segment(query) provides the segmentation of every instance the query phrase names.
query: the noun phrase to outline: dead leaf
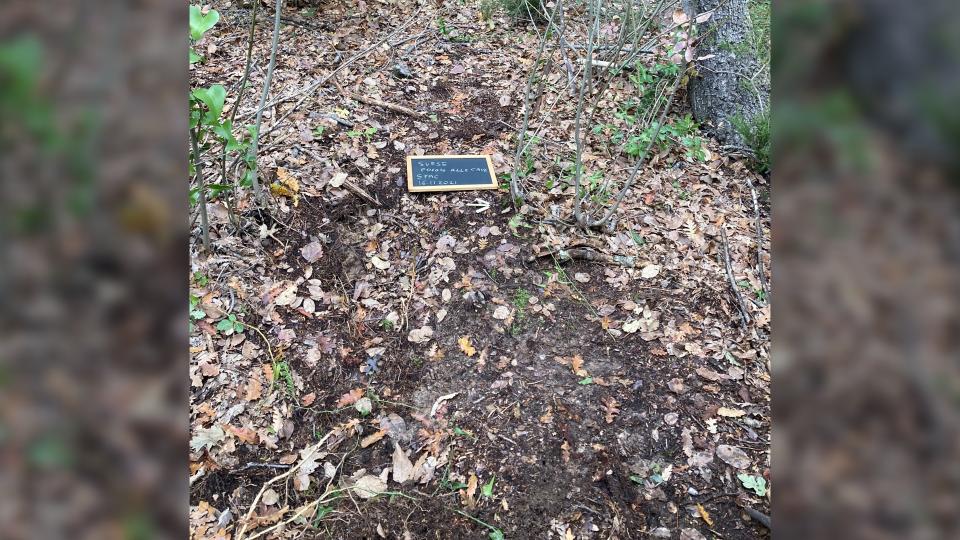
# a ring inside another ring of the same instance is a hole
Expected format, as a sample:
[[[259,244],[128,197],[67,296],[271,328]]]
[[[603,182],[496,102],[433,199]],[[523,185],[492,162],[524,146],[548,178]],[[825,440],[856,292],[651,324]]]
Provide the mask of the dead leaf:
[[[391,263],[382,259],[378,256],[373,256],[370,260],[374,267],[380,270],[385,270],[391,268]]]
[[[226,428],[242,442],[248,444],[256,444],[258,441],[258,437],[255,431],[250,428],[242,428],[229,425]]]
[[[641,271],[641,277],[647,279],[655,277],[660,273],[661,269],[660,265],[651,264],[644,267]]]
[[[269,506],[276,504],[279,500],[279,494],[272,488],[265,491],[261,499],[264,505]]]
[[[720,407],[717,411],[718,415],[726,417],[740,417],[745,415],[746,413],[745,411],[737,409],[733,409],[725,407]]]
[[[247,383],[245,399],[248,401],[254,401],[261,398],[263,386],[257,373],[253,373]]]
[[[337,402],[335,406],[336,408],[340,408],[348,406],[353,404],[363,396],[364,392],[364,388],[356,388],[344,394]]]
[[[314,402],[316,398],[316,393],[312,392],[300,398],[303,406],[311,406]]]
[[[379,441],[385,437],[386,433],[384,430],[379,430],[361,440],[361,448],[366,448]]]
[[[433,336],[433,328],[429,326],[425,326],[418,329],[412,330],[408,335],[408,341],[419,344],[427,343]]]
[[[493,318],[499,320],[504,320],[508,318],[510,314],[510,309],[505,306],[499,306],[494,310],[493,314]]]
[[[392,470],[393,480],[398,483],[403,484],[413,476],[413,465],[406,454],[396,442],[394,444],[395,448],[393,456],[393,463]]]
[[[544,424],[548,424],[552,423],[553,417],[552,410],[552,406],[548,406],[544,414],[539,417],[539,421]]]
[[[716,450],[716,455],[725,462],[738,469],[745,469],[750,466],[751,462],[749,456],[741,449],[737,447],[728,445],[719,445]]]
[[[590,275],[586,273],[575,273],[574,278],[577,281],[582,283],[586,283],[590,281]]]
[[[368,474],[357,480],[352,489],[362,499],[370,499],[388,490],[385,482],[376,476]]]
[[[342,172],[337,172],[331,179],[327,184],[332,187],[337,188],[343,185],[343,183],[347,180],[348,176],[347,174]]]
[[[701,518],[706,522],[709,527],[713,527],[714,523],[711,517],[704,507],[698,502],[696,506]]]
[[[696,373],[705,379],[715,382],[727,378],[723,375],[709,368],[705,367],[700,367],[696,369]]]
[[[318,241],[314,241],[301,248],[300,252],[302,256],[308,263],[312,263],[319,259],[323,254],[323,245]]]
[[[476,354],[476,350],[471,343],[470,336],[462,336],[458,341],[458,345],[463,353],[470,357],[474,356]]]
[[[602,409],[604,410],[605,414],[605,422],[609,424],[613,422],[615,418],[619,413],[620,411],[618,402],[612,397],[608,397],[603,399]]]
[[[588,375],[587,371],[583,367],[584,361],[580,354],[575,354],[571,359],[571,368],[574,374],[580,377],[587,377]]]
[[[475,473],[471,473],[467,483],[467,487],[465,493],[466,497],[465,498],[464,503],[468,508],[473,509],[476,503],[474,496],[475,496],[478,485],[478,478]]]
[[[686,389],[682,379],[678,378],[674,378],[668,381],[668,386],[669,390],[675,393],[680,394],[685,393]]]
[[[190,443],[191,449],[195,451],[199,451],[203,449],[209,449],[220,443],[225,438],[226,434],[219,425],[215,425],[210,428],[201,428],[196,430],[194,437],[191,438]]]

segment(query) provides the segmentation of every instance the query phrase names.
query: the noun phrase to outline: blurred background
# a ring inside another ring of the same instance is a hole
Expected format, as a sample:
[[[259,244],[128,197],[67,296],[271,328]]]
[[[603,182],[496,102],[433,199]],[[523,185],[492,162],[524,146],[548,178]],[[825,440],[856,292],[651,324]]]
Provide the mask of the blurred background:
[[[188,536],[187,285],[187,5],[159,0],[70,2],[8,0],[0,5],[0,488],[0,536],[7,538],[182,538]],[[960,4],[954,0],[799,0],[773,3],[774,379],[774,532],[783,538],[960,538],[955,510],[960,507],[960,443],[957,408],[960,403],[960,90]]]
[[[87,539],[187,537],[188,444],[186,303],[187,287],[187,5],[162,1],[30,1],[0,2],[0,461],[0,537],[12,539],[82,538]]]
[[[774,320],[774,532],[786,538],[960,538],[956,509],[960,507],[960,445],[957,409],[960,399],[960,228],[960,69],[960,4],[954,0],[899,2],[892,0],[813,0],[773,3],[774,128]]]

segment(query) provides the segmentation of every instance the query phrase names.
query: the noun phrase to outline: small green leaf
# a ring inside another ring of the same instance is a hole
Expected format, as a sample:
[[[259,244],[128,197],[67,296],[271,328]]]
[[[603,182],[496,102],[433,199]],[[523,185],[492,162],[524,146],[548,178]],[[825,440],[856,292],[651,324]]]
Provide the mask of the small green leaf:
[[[228,319],[222,319],[217,323],[216,327],[217,331],[226,332],[233,328],[233,322]]]
[[[202,14],[201,10],[199,6],[189,5],[189,15],[190,37],[195,41],[201,39],[205,33],[215,25],[219,21],[220,15],[216,10],[211,9],[206,15]]]
[[[225,103],[226,91],[222,85],[213,85],[208,88],[198,88],[193,90],[192,95],[204,103],[207,107],[209,113],[203,118],[206,123],[211,124],[219,118],[222,112]]]
[[[490,540],[504,540],[504,534],[498,529],[494,529],[489,535]]]
[[[586,377],[578,382],[578,384],[583,385],[588,385],[593,383],[593,381],[592,377]]]
[[[766,481],[763,477],[750,475],[741,472],[737,477],[741,482],[745,488],[749,489],[761,497],[765,496],[767,492],[767,486]]]
[[[493,488],[495,481],[495,474],[487,483],[482,486],[481,491],[482,496],[489,498],[492,498],[493,494]]]
[[[639,484],[643,484],[644,481],[642,477],[635,475],[631,475],[630,474],[629,479],[635,483]]]
[[[204,58],[196,52],[192,47],[190,47],[189,52],[189,63],[192,64],[198,62]]]

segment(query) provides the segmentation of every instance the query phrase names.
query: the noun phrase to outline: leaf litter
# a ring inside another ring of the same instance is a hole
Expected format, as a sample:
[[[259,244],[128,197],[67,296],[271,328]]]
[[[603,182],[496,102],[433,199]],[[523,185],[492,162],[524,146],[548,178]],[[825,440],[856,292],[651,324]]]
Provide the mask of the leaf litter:
[[[337,50],[363,50],[395,29],[408,2],[366,4],[373,18],[355,18],[345,4],[314,13],[285,7],[289,20],[316,22],[284,25],[271,99],[283,99],[275,113],[291,115],[266,137],[260,161],[277,201],[277,222],[253,223],[252,237],[233,230],[221,201],[211,202],[215,255],[193,259],[190,271],[209,278],[191,283],[191,294],[202,299],[191,334],[191,532],[198,538],[236,529],[261,487],[285,465],[296,473],[273,485],[249,520],[247,532],[272,526],[302,510],[306,517],[283,527],[292,537],[336,510],[338,536],[370,537],[378,528],[401,538],[406,531],[450,531],[450,524],[483,536],[494,534],[476,519],[508,538],[537,537],[554,528],[564,537],[629,537],[632,530],[697,538],[712,530],[731,538],[747,537],[737,509],[704,493],[736,491],[758,509],[767,508],[769,453],[769,304],[751,301],[755,324],[741,329],[718,254],[719,227],[727,227],[734,272],[749,293],[755,285],[753,217],[744,164],[711,147],[712,161],[651,168],[645,185],[626,197],[616,229],[603,237],[602,251],[643,262],[631,268],[530,256],[574,247],[579,238],[568,228],[538,223],[532,207],[511,215],[506,192],[405,194],[403,156],[421,153],[486,153],[500,172],[509,174],[527,70],[537,51],[533,31],[500,15],[481,23],[478,5],[424,5],[404,45],[379,47],[339,75],[351,92],[408,106],[437,119],[417,119],[325,92],[292,113],[295,93],[337,63]],[[224,83],[243,67],[249,11],[212,2],[225,16],[205,39],[218,46],[214,58],[191,68],[195,84]],[[270,26],[260,19],[253,51],[258,63],[268,55]],[[324,490],[348,489],[363,505],[317,500]],[[442,18],[464,41],[437,33],[433,24]],[[247,220],[253,214],[251,198],[241,197],[235,207]],[[532,176],[545,180],[548,163],[534,159]],[[462,493],[456,500],[418,495],[413,485],[428,493]],[[216,329],[233,314],[244,332]],[[402,59],[413,77],[396,76],[390,67]],[[617,78],[612,90],[628,97],[633,89]],[[562,139],[569,127],[555,121],[550,128]],[[478,479],[497,478],[489,496]],[[261,85],[263,74],[253,70],[251,85]],[[769,238],[769,214],[763,215],[764,233]],[[391,488],[406,496],[387,501]],[[566,204],[548,194],[544,204]],[[354,187],[380,202],[373,206]],[[254,107],[244,102],[238,119]]]

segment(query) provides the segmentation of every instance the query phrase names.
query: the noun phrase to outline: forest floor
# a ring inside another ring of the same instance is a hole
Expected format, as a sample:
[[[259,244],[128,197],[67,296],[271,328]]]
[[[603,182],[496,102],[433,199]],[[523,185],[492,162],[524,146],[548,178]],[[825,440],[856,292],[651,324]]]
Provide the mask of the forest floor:
[[[259,164],[272,185],[272,215],[255,212],[250,194],[234,199],[239,226],[233,225],[224,198],[209,203],[213,252],[203,253],[196,233],[191,242],[191,536],[195,538],[578,538],[763,538],[769,533],[745,508],[769,515],[770,419],[770,307],[756,270],[758,242],[750,179],[759,191],[763,271],[769,273],[769,183],[707,139],[708,159],[689,159],[673,148],[654,157],[624,203],[615,230],[586,235],[531,213],[515,213],[506,190],[408,194],[404,158],[411,154],[489,154],[499,174],[510,173],[527,74],[538,42],[534,29],[497,14],[488,26],[474,2],[419,5],[402,1],[342,3],[286,11],[270,100],[279,102],[265,113]],[[206,59],[190,70],[194,86],[222,83],[234,100],[245,60],[250,9],[228,2],[213,2],[222,20],[198,46]],[[423,112],[419,118],[350,99],[327,83],[286,117],[307,87],[352,55],[386,38],[386,42],[338,74],[344,90]],[[261,6],[250,90],[237,118],[250,123],[266,70],[273,13]],[[557,251],[579,246],[631,259],[633,264],[562,259]],[[743,323],[724,263],[724,243],[751,319]],[[416,12],[410,27],[388,37]],[[544,200],[563,200],[563,193],[544,193]],[[534,173],[548,166],[536,159]]]

